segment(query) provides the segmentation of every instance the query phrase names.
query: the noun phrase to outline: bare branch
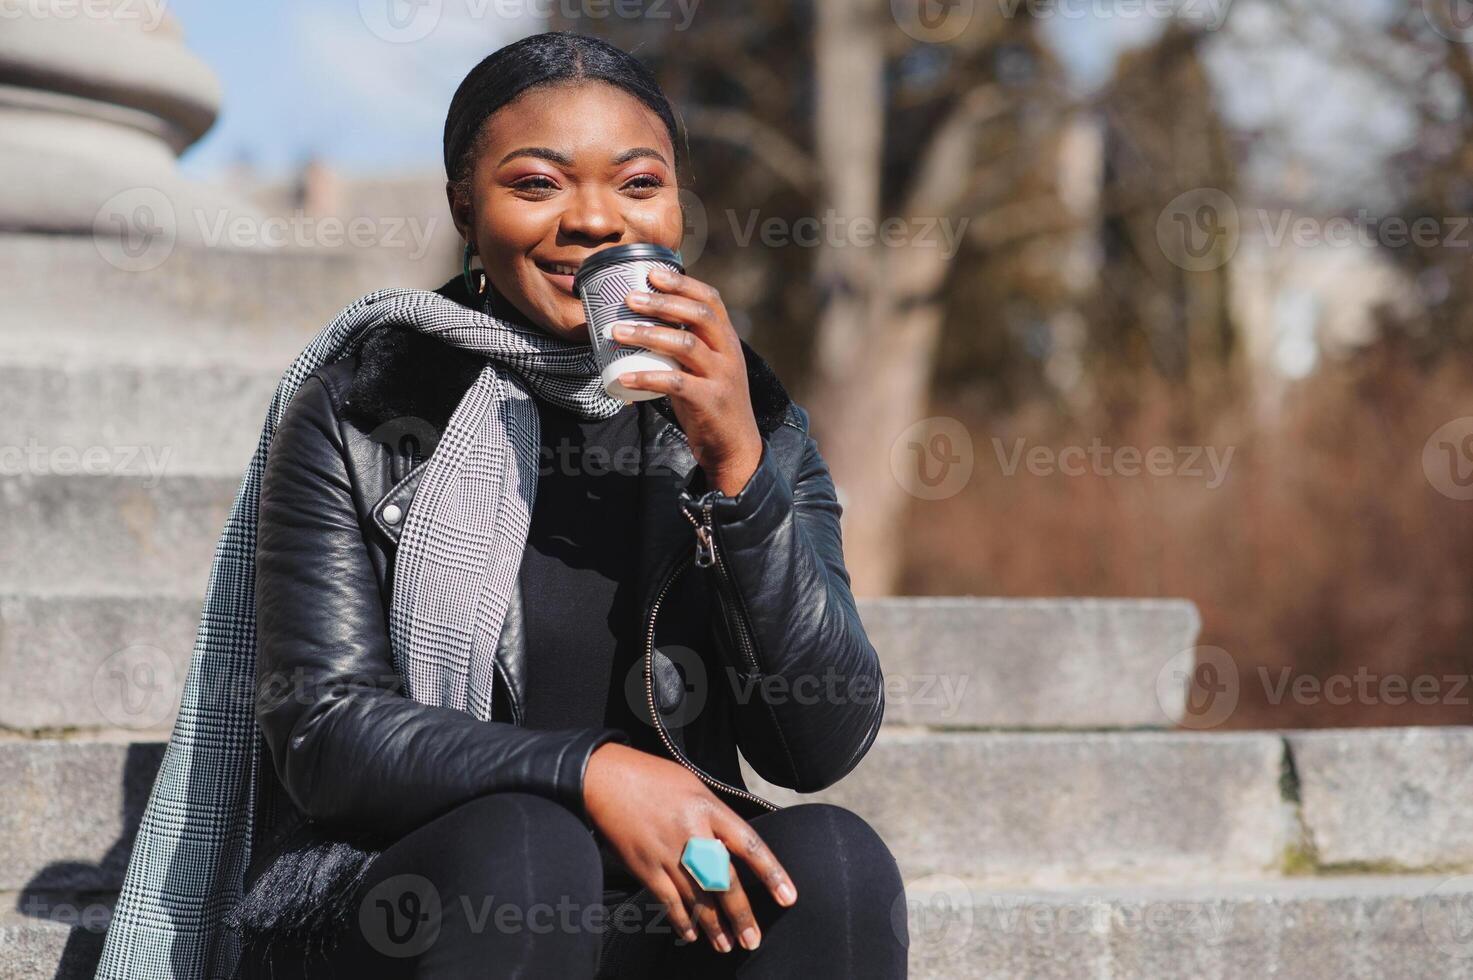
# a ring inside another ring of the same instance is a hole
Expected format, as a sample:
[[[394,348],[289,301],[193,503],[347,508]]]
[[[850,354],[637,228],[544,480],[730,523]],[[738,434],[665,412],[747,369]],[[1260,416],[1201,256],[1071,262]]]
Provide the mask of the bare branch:
[[[765,167],[795,189],[807,193],[813,193],[817,186],[815,161],[803,148],[776,129],[749,113],[742,110],[692,107],[684,114],[687,132],[694,138],[735,144],[750,150]]]
[[[979,126],[1006,113],[1011,104],[995,84],[973,88],[962,97],[938,126],[929,142],[920,151],[921,162],[905,199],[902,213],[908,215],[945,215],[954,213],[969,182],[975,157],[976,131]]]

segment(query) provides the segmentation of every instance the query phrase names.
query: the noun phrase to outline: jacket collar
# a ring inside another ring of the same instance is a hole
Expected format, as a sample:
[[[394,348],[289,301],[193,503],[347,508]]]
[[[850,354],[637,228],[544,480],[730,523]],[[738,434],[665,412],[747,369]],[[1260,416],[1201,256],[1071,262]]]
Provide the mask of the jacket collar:
[[[370,331],[359,348],[358,363],[344,403],[345,414],[370,432],[390,421],[411,418],[425,421],[439,433],[484,365],[484,359],[404,325],[388,324]],[[792,400],[769,364],[742,340],[750,396],[759,430],[764,436],[794,417]],[[666,397],[641,403],[642,431],[647,441],[656,436],[685,440],[663,430],[680,426]],[[457,276],[435,291],[472,308],[476,308],[461,278]],[[526,317],[494,293],[489,306],[495,315],[527,323]]]

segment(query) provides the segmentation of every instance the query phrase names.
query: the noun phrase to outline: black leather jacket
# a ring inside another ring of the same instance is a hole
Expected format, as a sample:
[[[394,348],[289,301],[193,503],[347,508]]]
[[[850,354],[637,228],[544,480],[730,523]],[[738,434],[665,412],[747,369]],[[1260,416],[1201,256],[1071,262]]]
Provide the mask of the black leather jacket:
[[[301,386],[276,431],[263,477],[257,548],[258,698],[256,716],[270,759],[260,772],[253,869],[273,860],[272,841],[286,826],[312,822],[331,831],[391,840],[465,801],[496,791],[528,791],[560,801],[589,824],[581,790],[588,757],[600,743],[630,740],[616,728],[530,730],[520,726],[526,651],[520,621],[521,595],[515,595],[499,643],[493,721],[408,700],[391,663],[388,619],[397,538],[434,442],[484,361],[404,326],[386,326],[371,331],[356,355],[321,369]],[[658,709],[660,745],[745,818],[778,807],[746,790],[737,763],[738,748],[764,779],[805,793],[823,789],[853,770],[880,729],[884,703],[880,662],[862,627],[842,558],[838,503],[828,469],[807,430],[807,413],[792,403],[764,361],[747,347],[749,385],[765,449],[749,484],[734,498],[708,488],[665,399],[641,403],[640,549],[634,569],[643,625],[645,694]],[[467,303],[457,279],[439,291]]]

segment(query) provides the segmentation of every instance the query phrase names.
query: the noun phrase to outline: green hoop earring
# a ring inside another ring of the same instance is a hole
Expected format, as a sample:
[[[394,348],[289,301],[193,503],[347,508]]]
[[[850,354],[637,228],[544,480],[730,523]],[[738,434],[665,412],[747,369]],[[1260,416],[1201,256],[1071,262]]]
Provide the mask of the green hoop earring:
[[[465,243],[465,257],[461,263],[461,279],[465,279],[465,291],[472,295],[476,295],[476,287],[470,285],[470,256],[477,252],[468,239]]]
[[[480,280],[479,285],[473,284],[471,277],[471,268],[470,263],[472,255],[475,254],[474,246],[467,240],[463,256],[463,280],[468,292],[473,295],[482,295],[486,291],[487,283],[484,271],[480,270]]]

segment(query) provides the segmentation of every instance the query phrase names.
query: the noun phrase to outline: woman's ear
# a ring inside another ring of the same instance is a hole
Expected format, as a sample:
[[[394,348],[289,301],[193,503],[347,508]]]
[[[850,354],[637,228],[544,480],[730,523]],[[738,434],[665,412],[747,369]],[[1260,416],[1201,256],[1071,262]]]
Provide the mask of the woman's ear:
[[[473,210],[468,191],[464,184],[447,180],[446,185],[447,201],[454,225],[463,241],[469,241],[473,228]]]

